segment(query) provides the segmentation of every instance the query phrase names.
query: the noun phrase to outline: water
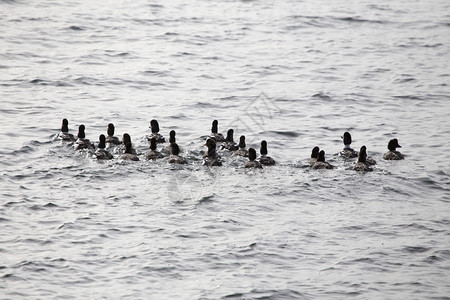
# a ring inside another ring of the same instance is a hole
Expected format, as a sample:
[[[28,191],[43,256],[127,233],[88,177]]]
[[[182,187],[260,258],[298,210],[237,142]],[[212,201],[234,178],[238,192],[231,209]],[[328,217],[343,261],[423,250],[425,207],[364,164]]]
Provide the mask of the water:
[[[0,142],[0,224],[0,295],[2,299],[118,298],[159,299],[450,299],[450,235],[449,230],[450,172],[449,7],[448,1],[262,1],[113,1],[27,2],[11,0],[0,2],[0,85]],[[62,118],[68,118],[72,134],[80,124],[85,124],[87,137],[96,142],[110,121],[116,125],[116,135],[129,132],[139,153],[147,151],[146,136],[150,119],[157,118],[165,137],[173,128],[190,164],[184,167],[170,166],[165,161],[128,163],[116,160],[102,164],[51,138],[59,129]],[[227,156],[223,167],[208,169],[200,165],[203,145],[213,119],[218,119],[221,133],[233,126],[236,138],[245,133],[249,147],[257,147],[262,139],[268,140],[269,154],[279,162],[277,166],[256,171],[242,169],[243,161]],[[378,163],[373,173],[358,174],[350,169],[352,164],[333,155],[342,149],[341,134],[351,131],[356,149],[364,144]],[[331,171],[311,171],[306,163],[315,144],[326,150],[327,160],[338,167]],[[403,161],[382,161],[388,140],[397,137],[407,158]]]

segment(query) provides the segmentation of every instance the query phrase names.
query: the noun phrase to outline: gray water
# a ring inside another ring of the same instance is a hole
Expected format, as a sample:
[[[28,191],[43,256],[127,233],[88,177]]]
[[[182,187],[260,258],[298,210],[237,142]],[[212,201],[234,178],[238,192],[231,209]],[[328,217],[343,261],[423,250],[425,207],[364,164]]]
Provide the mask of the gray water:
[[[0,299],[124,299],[450,299],[450,108],[449,69],[450,4],[447,0],[400,1],[266,1],[33,1],[1,0],[0,5],[0,224]],[[128,131],[142,161],[130,163],[115,159],[103,164],[59,141],[53,141],[63,118],[69,119],[69,127],[75,135],[79,124],[85,124],[87,137],[96,142],[110,121],[115,124],[118,137]],[[235,140],[244,133],[248,146],[258,148],[262,138],[268,141],[270,155],[278,161],[277,166],[256,170],[243,169],[244,161],[222,153],[224,166],[212,168],[201,166],[204,144],[213,120],[218,118],[220,132],[235,128]],[[170,129],[177,130],[177,141],[190,163],[186,166],[169,166],[166,159],[154,162],[145,161],[149,120],[156,118],[167,140]],[[351,131],[356,149],[363,145],[378,162],[372,173],[360,174],[350,169],[353,163],[334,155],[342,149],[342,132]],[[311,149],[317,145],[326,151],[326,159],[338,168],[314,172],[307,164]],[[382,157],[389,139],[398,138],[405,161],[384,161]]]

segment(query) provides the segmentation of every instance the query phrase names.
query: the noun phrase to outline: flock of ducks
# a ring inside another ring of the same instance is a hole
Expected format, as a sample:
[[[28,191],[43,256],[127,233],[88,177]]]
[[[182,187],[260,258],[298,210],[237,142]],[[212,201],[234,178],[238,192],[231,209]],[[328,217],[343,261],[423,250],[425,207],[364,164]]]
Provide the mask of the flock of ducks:
[[[74,150],[86,150],[99,160],[109,160],[115,158],[111,152],[119,154],[119,159],[124,160],[138,161],[139,157],[132,145],[130,135],[127,133],[123,134],[122,140],[115,136],[115,128],[112,123],[108,124],[107,131],[107,135],[101,134],[96,148],[85,135],[85,125],[79,125],[77,137],[69,133],[68,123],[68,119],[63,119],[60,133],[54,138],[69,142],[74,142]],[[218,120],[212,122],[211,134],[207,137],[205,145],[207,149],[203,156],[203,165],[210,166],[221,166],[222,162],[221,158],[217,151],[218,146],[223,151],[230,151],[234,156],[247,157],[248,161],[244,165],[245,168],[262,168],[263,165],[268,166],[276,164],[275,160],[268,156],[267,143],[265,140],[261,141],[260,154],[258,158],[255,148],[246,149],[245,136],[241,136],[237,145],[234,141],[233,134],[233,129],[229,129],[225,138],[218,130]],[[151,134],[145,138],[149,141],[149,151],[145,153],[146,160],[154,160],[163,158],[168,156],[168,163],[175,164],[187,164],[187,160],[180,155],[180,149],[176,141],[176,133],[173,129],[169,134],[169,145],[160,152],[157,149],[157,144],[165,143],[165,139],[159,132],[159,125],[157,120],[151,120],[150,124]],[[359,158],[353,167],[354,170],[363,172],[374,170],[370,167],[376,164],[375,160],[367,156],[367,150],[365,145],[361,147],[359,153],[351,148],[352,139],[349,132],[345,132],[342,138],[345,148],[338,154],[346,159]],[[325,152],[316,146],[312,150],[311,156],[309,162],[312,169],[333,169],[334,166],[325,161]],[[405,158],[396,148],[402,147],[398,144],[398,139],[391,139],[388,144],[388,152],[384,154],[383,158],[387,160],[400,160]]]
[[[372,166],[376,164],[376,161],[372,158],[367,156],[367,149],[365,145],[361,146],[359,153],[352,148],[351,147],[352,140],[351,136],[349,132],[345,132],[342,137],[344,145],[343,150],[338,154],[347,159],[358,158],[356,162],[353,167],[353,170],[362,172],[373,171]],[[334,166],[325,161],[325,152],[321,150],[317,146],[313,148],[309,162],[313,170],[314,169],[333,169]],[[402,147],[399,144],[397,139],[393,139],[389,141],[388,146],[388,150],[390,150],[383,155],[383,159],[388,160],[401,160],[405,158],[399,151],[395,150]]]

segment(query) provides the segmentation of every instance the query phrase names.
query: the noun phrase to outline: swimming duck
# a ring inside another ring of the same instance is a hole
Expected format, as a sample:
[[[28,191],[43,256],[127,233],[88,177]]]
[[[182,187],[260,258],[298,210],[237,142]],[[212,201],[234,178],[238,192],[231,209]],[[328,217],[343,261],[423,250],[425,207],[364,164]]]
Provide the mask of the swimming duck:
[[[147,160],[154,160],[159,159],[164,157],[157,149],[157,142],[155,137],[153,137],[150,141],[150,151],[148,151],[145,155]]]
[[[346,158],[354,158],[358,157],[358,153],[353,149],[350,146],[352,142],[352,140],[351,136],[349,132],[345,132],[342,138],[343,139],[344,147],[342,151],[341,150],[340,155]]]
[[[171,155],[168,160],[168,163],[179,164],[187,164],[187,163],[186,159],[180,156],[179,157],[180,150],[178,144],[174,142],[174,143],[171,144]]]
[[[243,134],[240,138],[239,145],[239,149],[234,152],[234,155],[245,157],[248,157],[248,150],[246,148],[245,137]]]
[[[325,154],[324,150],[321,150],[319,153],[317,160],[314,164],[313,166],[312,164],[312,169],[332,169],[335,167],[333,166],[327,162],[325,162]]]
[[[353,167],[353,170],[362,172],[373,171],[373,170],[370,166],[369,168],[369,164],[366,159],[367,159],[367,157],[366,146],[362,146],[359,153],[358,160]]]
[[[130,135],[128,133],[124,133],[122,138],[122,142],[123,144],[117,151],[117,147],[116,150],[116,151],[120,154],[126,153],[126,146],[129,142],[131,145],[131,150],[130,150],[132,154],[137,154],[136,150],[132,147],[132,144]]]
[[[314,165],[315,162],[317,162],[317,159],[319,155],[320,148],[317,146],[315,146],[312,150],[311,156],[309,160],[309,163],[311,166]]]
[[[386,160],[400,160],[404,159],[404,157],[400,152],[395,149],[397,148],[401,148],[401,146],[399,144],[397,139],[391,139],[388,144],[388,147],[389,151],[384,154],[383,158]]]
[[[163,143],[165,142],[165,138],[160,134],[159,133],[159,124],[157,120],[154,119],[150,121],[150,126],[152,133],[151,135],[147,137],[148,141],[149,141],[153,138],[155,138],[157,143]]]
[[[67,119],[63,119],[62,122],[61,131],[57,136],[58,139],[60,139],[64,141],[75,142],[76,140],[74,136],[74,135],[69,133],[68,122],[68,120]]]
[[[216,150],[216,144],[213,139],[209,138],[208,138],[206,142],[206,145],[208,149],[206,153],[203,156],[204,160],[203,161],[203,165],[210,166],[220,166],[223,164],[222,163],[219,156],[217,155]]]
[[[264,139],[262,142],[261,140],[260,154],[260,158],[259,156],[258,161],[263,165],[275,165],[276,163],[274,159],[273,159],[269,156],[267,156],[268,152],[267,147],[267,143]]]
[[[262,166],[260,162],[256,160],[256,150],[253,148],[249,148],[248,153],[249,161],[246,162],[244,166],[246,168],[262,168]]]
[[[169,146],[168,146],[161,152],[165,152],[165,153],[170,155],[171,153],[171,145],[174,143],[176,143],[176,134],[175,130],[171,130],[169,134]],[[181,153],[181,149],[179,149],[180,151]]]
[[[218,121],[216,120],[215,119],[212,123],[211,133],[210,138],[214,140],[216,143],[219,142],[223,142],[225,141],[224,136],[220,133],[218,133]]]
[[[101,134],[99,137],[99,142],[98,147],[94,154],[98,160],[108,160],[113,158],[113,156],[109,151],[105,149],[106,147],[106,139],[105,135]]]
[[[233,129],[229,129],[227,132],[227,136],[224,142],[222,143],[221,148],[221,149],[225,149],[231,151],[235,151],[239,149],[238,145],[234,142],[233,135],[234,131]]]
[[[114,136],[115,131],[115,127],[114,124],[110,123],[109,123],[107,128],[107,132],[106,143],[110,144],[111,145],[117,145],[121,144],[121,142],[118,137]]]
[[[123,160],[138,161],[139,161],[139,159],[135,153],[133,153],[132,143],[128,142],[125,144],[125,153],[120,156],[119,159]]]
[[[87,149],[88,150],[94,150],[94,147],[90,140],[85,138],[85,127],[83,124],[79,126],[79,129],[77,137],[78,137],[76,141],[74,146],[75,150]]]

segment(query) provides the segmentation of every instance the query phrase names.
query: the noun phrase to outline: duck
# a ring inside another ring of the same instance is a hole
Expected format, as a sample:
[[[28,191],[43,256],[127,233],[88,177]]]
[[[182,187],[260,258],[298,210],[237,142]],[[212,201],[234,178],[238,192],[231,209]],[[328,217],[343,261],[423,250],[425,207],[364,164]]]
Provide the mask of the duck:
[[[233,137],[234,131],[233,129],[229,129],[227,132],[227,136],[224,142],[222,143],[221,148],[222,149],[228,150],[231,151],[235,151],[239,149],[239,148],[234,141]]]
[[[146,159],[149,160],[154,160],[159,159],[164,157],[157,149],[157,141],[155,137],[153,137],[150,141],[150,151],[148,151],[145,155]]]
[[[396,138],[390,140],[387,147],[388,147],[389,151],[384,154],[383,158],[386,160],[403,160],[404,158],[403,154],[396,150],[396,148],[401,148],[401,146],[399,144],[397,139]]]
[[[358,153],[350,146],[352,142],[352,138],[349,132],[345,132],[342,138],[343,139],[344,147],[342,151],[340,152],[340,156],[344,157],[345,158],[354,158],[358,157]]]
[[[333,166],[327,162],[325,162],[325,151],[323,150],[322,149],[319,153],[317,160],[312,166],[312,169],[332,169],[335,167]]]
[[[109,151],[105,149],[106,147],[106,139],[105,135],[101,134],[99,137],[99,142],[98,147],[94,154],[95,157],[99,160],[109,160],[113,158],[113,156]]]
[[[206,153],[203,156],[203,165],[208,166],[222,166],[222,162],[220,158],[216,152],[216,143],[213,139],[209,138],[208,138],[205,145],[206,145],[208,149]]]
[[[170,155],[171,153],[171,147],[173,143],[176,143],[176,134],[175,130],[171,130],[169,134],[169,146],[162,150],[162,152],[166,152],[165,153]],[[181,152],[181,150],[179,147],[179,151]]]
[[[63,141],[74,142],[76,141],[74,135],[69,133],[68,122],[68,120],[67,119],[63,119],[62,122],[61,131],[57,136],[57,138],[63,140]]]
[[[315,162],[317,162],[317,159],[319,155],[320,148],[317,146],[315,146],[312,150],[311,156],[309,160],[309,163],[311,166],[314,165]]]
[[[107,143],[111,145],[120,145],[121,143],[121,142],[118,137],[114,136],[115,131],[115,127],[113,123],[109,123],[107,128],[107,132],[106,143]]]
[[[243,134],[242,136],[240,136],[239,147],[240,148],[233,153],[237,156],[248,157],[248,150],[246,148],[245,137]]]
[[[122,154],[119,158],[119,159],[123,160],[138,161],[140,161],[139,160],[138,156],[134,153],[133,152],[132,144],[129,142],[128,141],[125,145],[125,153]]]
[[[211,131],[211,135],[209,137],[215,141],[216,143],[220,142],[224,142],[225,140],[224,136],[220,133],[218,133],[218,122],[217,120],[213,120],[212,125]]]
[[[353,167],[353,170],[361,172],[373,171],[374,170],[370,167],[368,162],[367,161],[367,153],[366,146],[362,146],[359,153],[358,160]]]
[[[249,148],[248,153],[249,162],[248,160],[244,165],[245,168],[262,168],[262,164],[258,161],[256,159],[256,150],[253,148]]]
[[[126,146],[129,142],[132,146],[131,138],[129,134],[128,133],[124,133],[122,139],[122,143],[124,144],[120,147],[119,148],[117,152],[120,154],[126,153]],[[136,150],[131,146],[131,150],[130,150],[132,154],[137,154]]]
[[[276,164],[275,160],[268,156],[267,143],[264,139],[262,142],[261,140],[260,155],[258,160],[262,165],[271,166],[269,165],[274,165]],[[249,150],[250,152],[250,149]]]
[[[85,138],[85,125],[81,124],[79,127],[79,129],[77,137],[78,137],[76,141],[74,146],[75,150],[80,150],[85,149],[94,151],[94,147],[90,140]]]
[[[171,154],[168,160],[168,163],[177,164],[187,164],[186,158],[179,156],[180,150],[178,144],[175,142],[171,144]]]
[[[147,137],[148,141],[150,142],[152,138],[155,138],[157,143],[163,143],[165,142],[165,138],[160,134],[159,133],[159,124],[157,120],[154,119],[150,121],[150,126],[152,133],[151,135]]]

